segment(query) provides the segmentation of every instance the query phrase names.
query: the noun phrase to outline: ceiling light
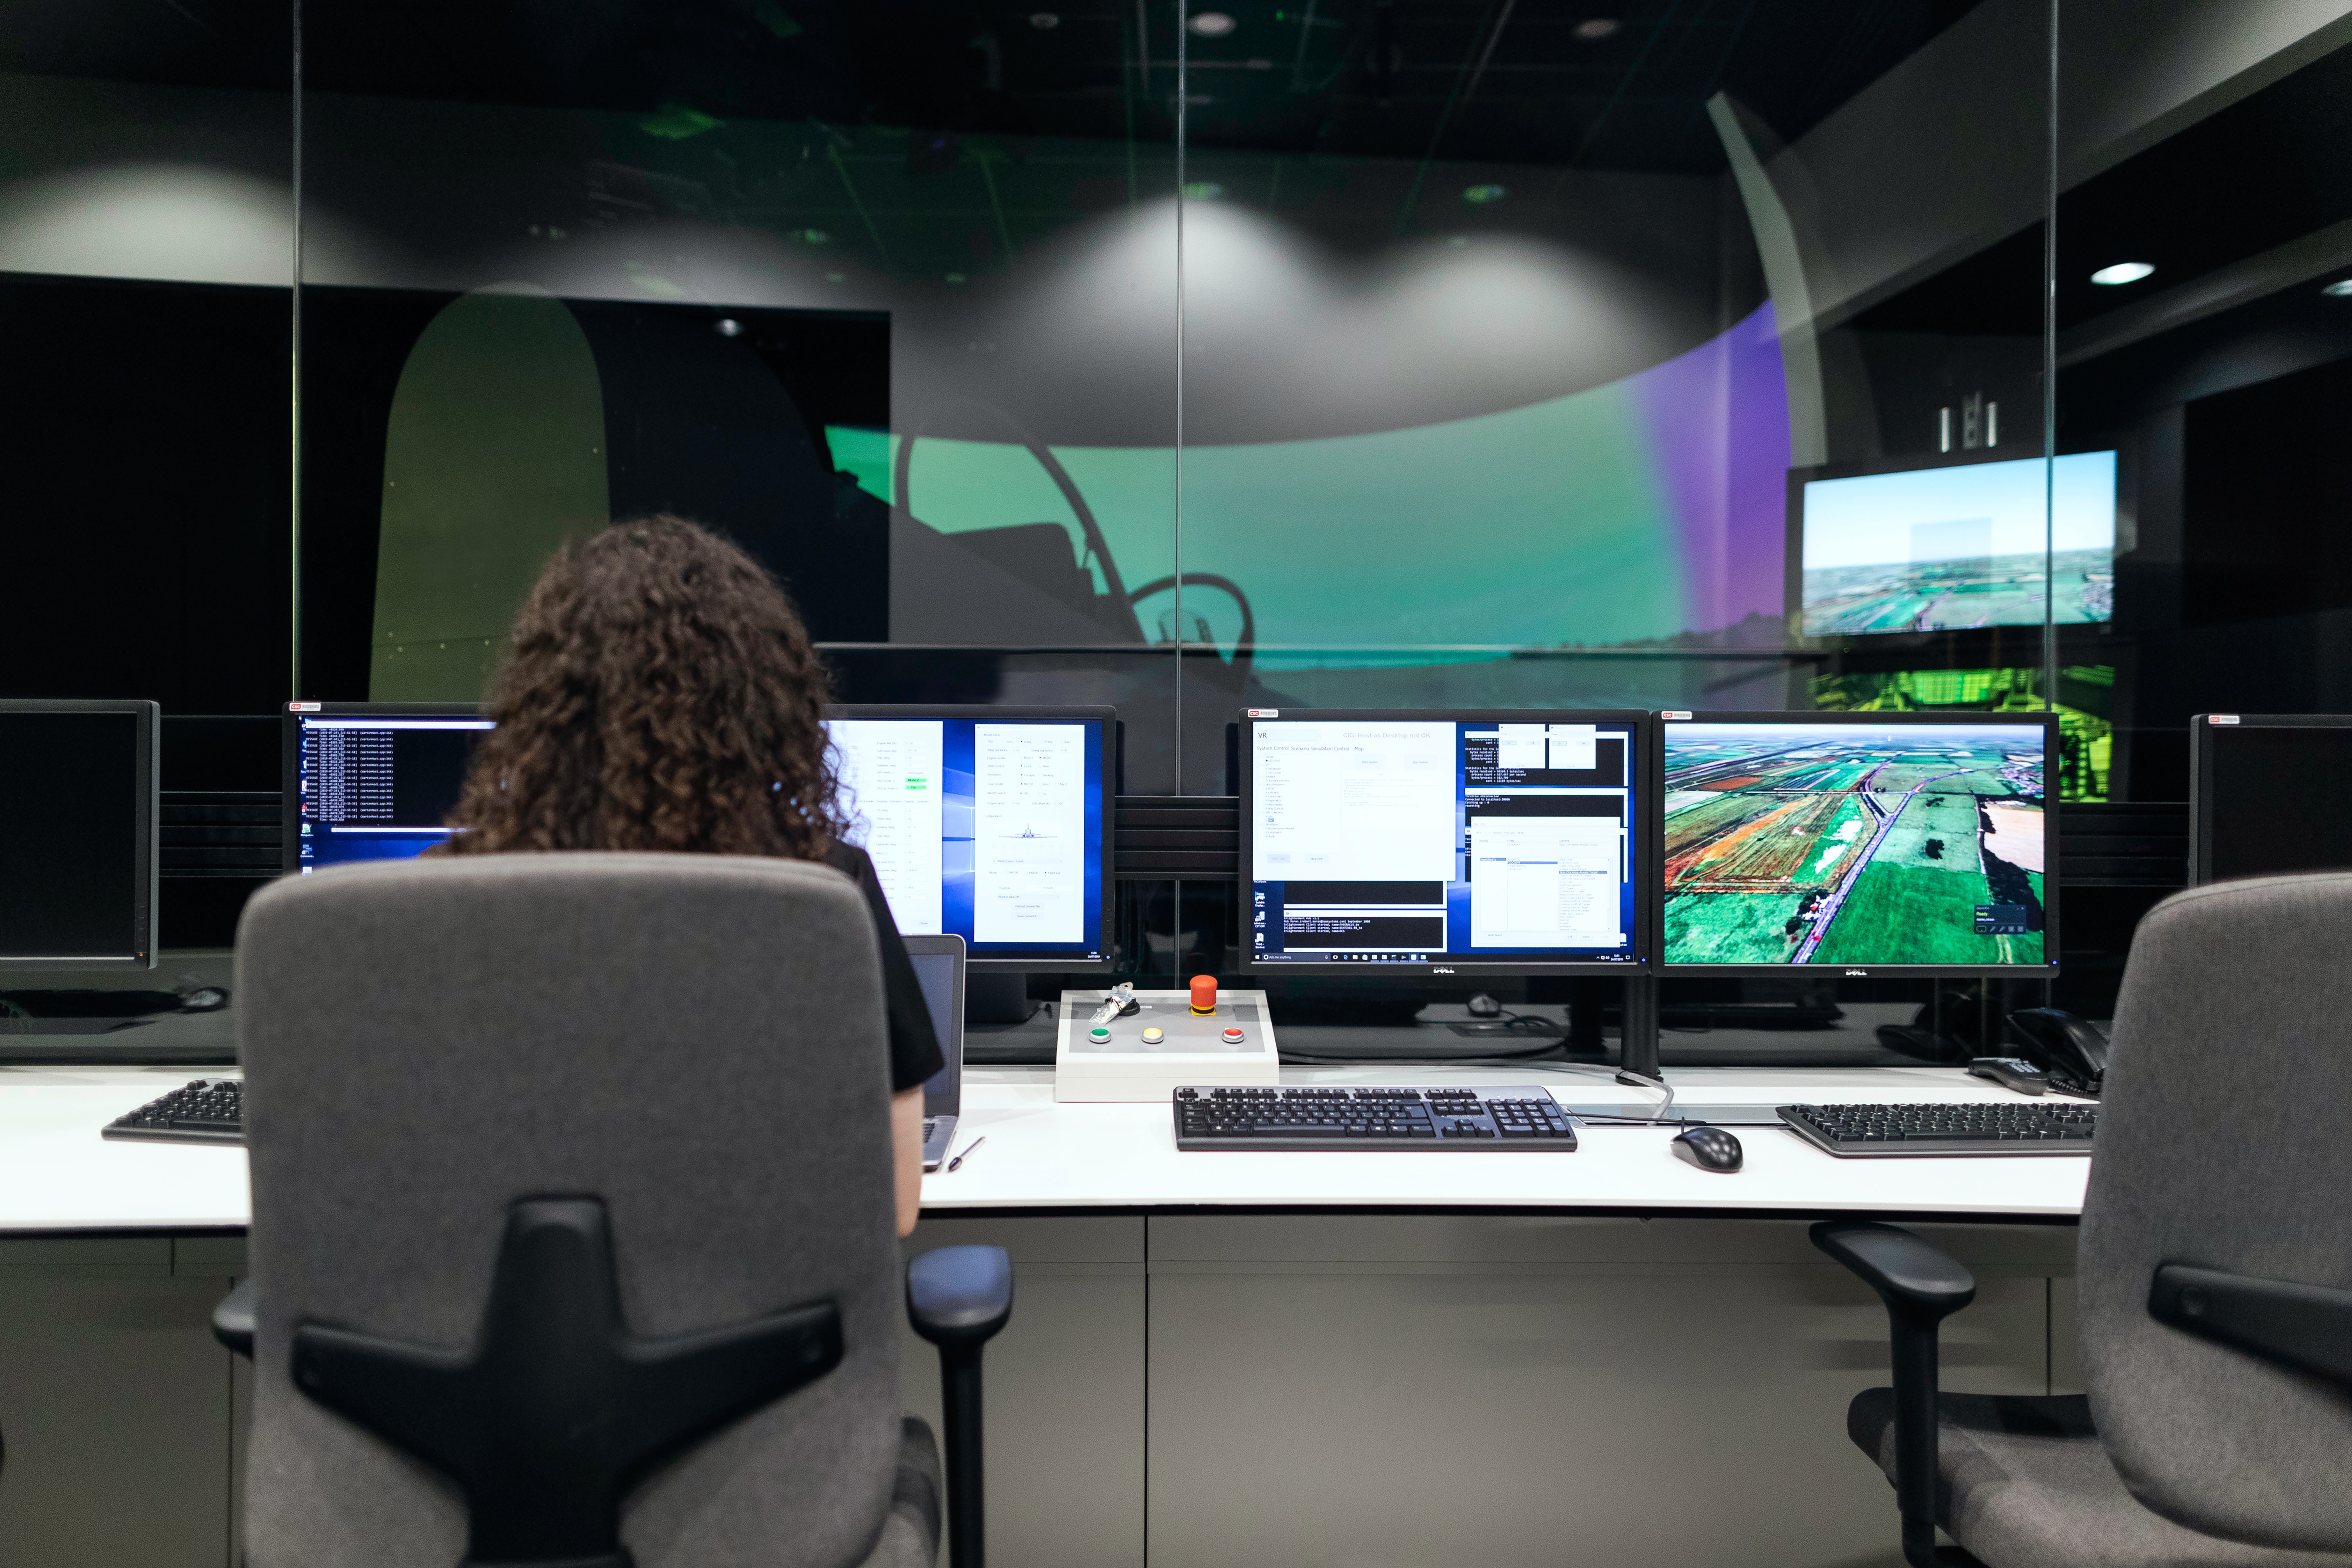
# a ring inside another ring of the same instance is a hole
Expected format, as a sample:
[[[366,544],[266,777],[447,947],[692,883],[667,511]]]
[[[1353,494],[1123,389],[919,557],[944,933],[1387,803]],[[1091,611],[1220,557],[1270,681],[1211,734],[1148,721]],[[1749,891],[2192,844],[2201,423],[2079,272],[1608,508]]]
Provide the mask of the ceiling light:
[[[1504,199],[1507,194],[1506,187],[1498,184],[1478,184],[1465,187],[1462,194],[1462,200],[1472,205],[1488,205]]]
[[[2100,268],[2090,275],[2090,280],[2094,285],[2118,286],[2139,281],[2152,275],[2156,269],[2153,265],[2144,262],[2132,261],[2117,263]]]
[[[1227,37],[1236,30],[1237,25],[1235,18],[1228,14],[1217,11],[1205,11],[1192,16],[1186,25],[1195,36],[1213,38]]]
[[[2352,277],[2325,285],[2321,291],[2326,296],[2337,298],[2352,298]]]
[[[1612,37],[1621,29],[1621,24],[1616,18],[1592,17],[1578,23],[1571,30],[1571,36],[1580,41],[1593,42]]]
[[[715,329],[720,335],[730,339],[740,336],[743,331],[742,323],[731,318],[723,318],[715,322]]]
[[[1031,14],[1028,19],[1032,27],[1041,30],[1049,30],[1058,26],[1060,19],[1057,14],[1043,11]]]

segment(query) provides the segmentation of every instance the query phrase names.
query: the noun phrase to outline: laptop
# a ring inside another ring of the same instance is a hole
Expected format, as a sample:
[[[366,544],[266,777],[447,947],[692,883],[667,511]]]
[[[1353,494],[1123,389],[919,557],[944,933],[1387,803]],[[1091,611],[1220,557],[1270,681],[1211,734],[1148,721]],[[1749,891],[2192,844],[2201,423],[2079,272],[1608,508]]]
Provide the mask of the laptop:
[[[924,1086],[924,1131],[923,1170],[937,1171],[945,1160],[960,1118],[961,1078],[964,1037],[966,956],[963,938],[953,933],[940,935],[910,935],[903,938],[932,1020],[945,1064]]]

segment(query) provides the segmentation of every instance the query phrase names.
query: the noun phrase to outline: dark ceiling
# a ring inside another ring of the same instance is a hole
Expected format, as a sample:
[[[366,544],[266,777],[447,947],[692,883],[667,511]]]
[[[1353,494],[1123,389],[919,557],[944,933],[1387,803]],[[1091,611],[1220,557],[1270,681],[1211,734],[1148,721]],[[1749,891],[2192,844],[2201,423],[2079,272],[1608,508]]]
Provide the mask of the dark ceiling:
[[[1184,33],[1191,144],[1222,149],[1702,173],[1722,167],[1703,103],[1727,89],[1783,139],[1793,139],[1974,6],[1978,0],[1026,0],[1012,5],[915,0],[340,0],[302,10],[305,84],[316,89],[643,112],[673,103],[717,118],[886,124],[1004,135],[1166,141],[1173,134],[1180,18],[1213,10],[1232,26]],[[286,0],[7,0],[0,5],[0,68],[150,82],[284,89],[291,79],[292,10]]]

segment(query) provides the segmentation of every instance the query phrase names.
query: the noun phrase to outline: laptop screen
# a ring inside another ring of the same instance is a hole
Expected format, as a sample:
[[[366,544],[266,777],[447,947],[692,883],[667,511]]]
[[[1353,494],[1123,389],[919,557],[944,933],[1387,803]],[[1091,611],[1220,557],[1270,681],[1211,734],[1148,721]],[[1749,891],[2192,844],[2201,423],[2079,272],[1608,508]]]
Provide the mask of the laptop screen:
[[[944,1056],[946,1065],[924,1085],[924,1112],[927,1117],[959,1113],[962,1021],[956,1001],[956,974],[961,956],[951,952],[928,952],[917,951],[909,954]]]

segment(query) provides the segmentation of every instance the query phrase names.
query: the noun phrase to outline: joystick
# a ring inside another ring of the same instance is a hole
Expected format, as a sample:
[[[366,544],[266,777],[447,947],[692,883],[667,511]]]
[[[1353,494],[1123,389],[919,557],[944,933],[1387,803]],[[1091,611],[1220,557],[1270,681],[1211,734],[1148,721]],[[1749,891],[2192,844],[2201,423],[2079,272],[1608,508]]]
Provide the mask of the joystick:
[[[1209,974],[1195,975],[1190,982],[1190,1006],[1192,1014],[1204,1016],[1212,1015],[1216,1011],[1218,988],[1215,976]]]

